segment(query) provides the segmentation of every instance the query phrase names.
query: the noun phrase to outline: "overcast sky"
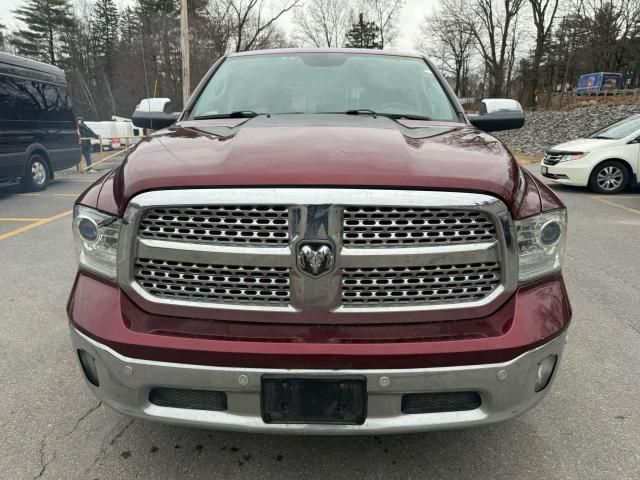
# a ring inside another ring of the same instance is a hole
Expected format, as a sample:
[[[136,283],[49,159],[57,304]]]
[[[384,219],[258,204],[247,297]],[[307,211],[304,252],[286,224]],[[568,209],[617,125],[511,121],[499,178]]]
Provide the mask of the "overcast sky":
[[[414,47],[414,40],[417,34],[419,24],[423,17],[425,12],[430,11],[438,2],[438,0],[406,0],[406,4],[402,12],[399,23],[400,37],[396,43],[396,47],[400,49],[410,49]],[[11,28],[15,27],[17,22],[14,20],[12,12],[16,7],[24,3],[25,0],[0,0],[0,22]],[[281,25],[284,29],[288,31],[292,28],[290,14],[288,18],[283,18]],[[134,3],[133,0],[115,0],[119,6]]]

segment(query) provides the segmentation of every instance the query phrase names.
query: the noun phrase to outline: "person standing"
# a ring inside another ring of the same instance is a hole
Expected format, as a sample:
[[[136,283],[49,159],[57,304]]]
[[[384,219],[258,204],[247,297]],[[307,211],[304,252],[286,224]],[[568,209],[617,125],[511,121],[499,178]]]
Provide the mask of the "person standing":
[[[90,138],[99,138],[99,136],[90,128],[84,123],[84,119],[81,117],[77,117],[77,130],[80,141],[82,153],[85,159],[86,167],[87,168],[91,166],[91,142]]]

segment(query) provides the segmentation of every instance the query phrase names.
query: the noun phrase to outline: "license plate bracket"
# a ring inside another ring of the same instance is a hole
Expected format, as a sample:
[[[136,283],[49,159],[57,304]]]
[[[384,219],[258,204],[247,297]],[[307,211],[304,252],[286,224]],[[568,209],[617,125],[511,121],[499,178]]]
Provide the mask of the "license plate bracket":
[[[261,413],[264,423],[285,423],[362,425],[366,418],[367,394],[365,377],[346,377],[342,378],[328,377],[292,377],[277,375],[264,375],[261,381]]]

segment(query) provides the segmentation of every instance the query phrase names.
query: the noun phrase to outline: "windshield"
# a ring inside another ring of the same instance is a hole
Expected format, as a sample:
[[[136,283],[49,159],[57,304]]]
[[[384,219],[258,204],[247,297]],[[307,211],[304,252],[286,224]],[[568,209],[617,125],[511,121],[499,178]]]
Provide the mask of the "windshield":
[[[632,116],[608,126],[596,132],[589,137],[592,138],[598,138],[619,140],[635,133],[640,133],[640,116]]]
[[[421,116],[435,120],[458,121],[457,115],[445,92],[426,62],[418,58],[380,55],[345,53],[305,53],[301,54],[269,54],[252,56],[232,57],[224,61],[209,81],[192,110],[191,118],[226,115],[235,112],[247,112],[261,114],[302,113],[341,113],[352,110],[368,110],[382,114]]]

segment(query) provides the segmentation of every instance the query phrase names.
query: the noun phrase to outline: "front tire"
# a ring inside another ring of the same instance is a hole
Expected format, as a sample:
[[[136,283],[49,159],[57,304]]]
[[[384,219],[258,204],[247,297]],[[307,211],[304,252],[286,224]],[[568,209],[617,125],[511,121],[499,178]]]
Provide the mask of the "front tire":
[[[36,153],[29,157],[28,165],[26,174],[24,178],[25,191],[39,191],[43,190],[48,186],[50,179],[50,172],[48,164],[43,155]]]
[[[629,179],[629,173],[627,168],[621,161],[611,160],[602,163],[594,168],[589,181],[589,186],[592,191],[602,194],[616,194],[621,192],[627,187]]]

